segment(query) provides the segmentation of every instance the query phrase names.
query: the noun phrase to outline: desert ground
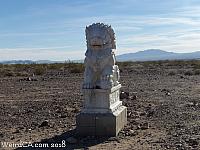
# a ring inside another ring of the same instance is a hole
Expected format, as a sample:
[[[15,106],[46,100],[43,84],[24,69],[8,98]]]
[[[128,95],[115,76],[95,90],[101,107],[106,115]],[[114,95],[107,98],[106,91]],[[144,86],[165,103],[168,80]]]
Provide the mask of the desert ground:
[[[136,150],[162,150],[166,149],[173,150],[196,150],[200,149],[200,61],[158,61],[156,62],[127,62],[119,63],[120,73],[121,77],[120,81],[122,85],[121,96],[123,103],[128,109],[128,123],[117,137],[79,137],[75,130],[76,126],[75,117],[81,110],[83,99],[80,88],[83,80],[83,65],[71,63],[60,64],[38,65],[34,64],[30,65],[0,65],[0,142],[0,149],[57,149],[56,147],[61,147],[58,149],[115,149],[127,150],[131,149]],[[8,148],[8,144],[14,144],[24,143],[30,146],[25,148],[19,147],[12,147]],[[46,143],[49,148],[44,148]],[[38,146],[38,148],[33,148],[33,146]]]

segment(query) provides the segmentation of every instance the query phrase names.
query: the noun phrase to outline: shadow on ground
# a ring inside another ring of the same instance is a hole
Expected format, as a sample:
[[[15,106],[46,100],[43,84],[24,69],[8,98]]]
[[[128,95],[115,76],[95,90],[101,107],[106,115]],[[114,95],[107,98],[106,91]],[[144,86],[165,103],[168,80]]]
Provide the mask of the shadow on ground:
[[[60,135],[57,135],[53,137],[48,139],[44,139],[39,142],[32,143],[28,145],[23,146],[25,147],[20,147],[15,150],[47,150],[56,149],[63,150],[80,149],[87,149],[91,146],[93,146],[104,142],[108,140],[109,138],[110,137],[96,137],[92,136],[84,137],[80,137],[76,134],[76,130],[74,129],[75,130],[71,130]],[[70,142],[73,143],[74,141],[74,144],[71,144],[66,140],[70,138],[71,137]],[[111,138],[110,138],[111,141],[113,139]],[[77,140],[75,143],[74,140]],[[113,140],[115,140],[114,138]]]

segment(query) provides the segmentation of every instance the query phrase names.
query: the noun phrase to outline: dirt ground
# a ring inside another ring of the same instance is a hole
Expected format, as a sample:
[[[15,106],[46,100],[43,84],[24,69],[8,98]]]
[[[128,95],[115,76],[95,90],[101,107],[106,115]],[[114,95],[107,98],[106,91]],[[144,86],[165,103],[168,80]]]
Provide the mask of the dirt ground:
[[[78,137],[75,133],[75,117],[80,111],[83,98],[81,94],[80,89],[83,78],[83,73],[70,73],[66,70],[49,70],[47,73],[29,78],[25,77],[0,77],[0,149],[58,149],[53,147],[60,147],[59,149],[116,149],[127,150],[131,149],[136,150],[162,150],[166,149],[175,150],[196,150],[200,149],[200,76],[196,71],[195,75],[193,65],[168,64],[166,63],[145,65],[141,63],[134,63],[121,67],[121,77],[120,81],[122,85],[122,90],[126,93],[120,98],[128,109],[128,123],[125,128],[121,131],[117,137]],[[22,144],[28,144],[29,147],[24,148],[18,147]],[[44,148],[46,144],[49,148]],[[37,146],[41,148],[32,148]],[[19,144],[13,146],[12,144]]]

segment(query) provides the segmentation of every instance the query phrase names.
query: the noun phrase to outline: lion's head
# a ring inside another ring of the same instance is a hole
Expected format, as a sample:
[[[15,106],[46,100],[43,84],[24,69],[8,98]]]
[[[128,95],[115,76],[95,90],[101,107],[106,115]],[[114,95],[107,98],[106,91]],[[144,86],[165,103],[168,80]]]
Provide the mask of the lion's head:
[[[87,49],[95,50],[112,49],[116,49],[115,39],[115,35],[113,29],[109,26],[102,23],[95,23],[87,27],[86,28],[86,35],[87,45]]]

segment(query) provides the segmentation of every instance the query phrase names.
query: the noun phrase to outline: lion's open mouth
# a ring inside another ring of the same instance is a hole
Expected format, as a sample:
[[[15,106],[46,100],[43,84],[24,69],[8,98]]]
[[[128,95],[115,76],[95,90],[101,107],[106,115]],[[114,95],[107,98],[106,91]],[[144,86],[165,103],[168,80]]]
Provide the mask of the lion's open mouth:
[[[99,45],[95,44],[96,45],[92,45],[92,47],[101,48],[102,46],[103,45]]]

